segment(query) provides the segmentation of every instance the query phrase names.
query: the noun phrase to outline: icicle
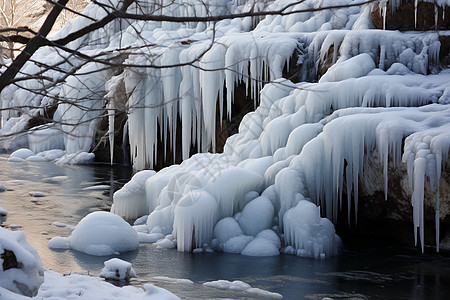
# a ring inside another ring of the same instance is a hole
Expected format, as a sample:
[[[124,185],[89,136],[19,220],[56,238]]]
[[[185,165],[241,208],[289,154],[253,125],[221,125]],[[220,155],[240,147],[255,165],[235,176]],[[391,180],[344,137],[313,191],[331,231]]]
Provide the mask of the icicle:
[[[438,7],[435,2],[434,6],[434,10],[435,24],[435,28],[437,31],[438,23]]]
[[[193,189],[183,196],[179,201],[174,212],[174,231],[177,241],[177,247],[178,251],[184,251],[189,252],[196,248],[201,247],[206,243],[208,244],[212,241],[213,229],[217,219],[217,213],[218,206],[216,201],[212,195],[201,189]]]
[[[109,135],[110,153],[110,164],[113,165],[114,157],[114,137],[115,117],[115,112],[114,105],[112,101],[110,101],[107,106],[108,110],[108,117],[109,125],[108,123],[109,129]]]
[[[122,142],[122,143],[123,161],[126,162],[128,161],[128,157],[126,149],[126,147],[128,140],[128,136],[127,138],[128,132],[128,119],[127,119],[123,127]]]
[[[386,22],[387,6],[387,2],[383,2],[382,7],[383,24],[383,30],[387,29],[386,28]]]
[[[414,5],[415,22],[415,29],[417,26],[417,14],[418,4],[418,0],[415,0]]]
[[[380,46],[379,61],[379,69],[384,70],[385,70],[385,66],[386,52],[386,46],[387,45],[383,44]]]
[[[437,184],[437,188],[436,203],[435,222],[436,240],[436,252],[439,252],[440,236],[440,208],[439,189],[440,185],[438,179]]]
[[[424,246],[423,223],[423,211],[424,183],[426,167],[426,160],[422,157],[417,157],[414,162],[414,189],[412,198],[413,210],[414,231],[415,235],[415,243],[417,246],[417,228],[420,232],[421,245],[422,253],[424,250]]]

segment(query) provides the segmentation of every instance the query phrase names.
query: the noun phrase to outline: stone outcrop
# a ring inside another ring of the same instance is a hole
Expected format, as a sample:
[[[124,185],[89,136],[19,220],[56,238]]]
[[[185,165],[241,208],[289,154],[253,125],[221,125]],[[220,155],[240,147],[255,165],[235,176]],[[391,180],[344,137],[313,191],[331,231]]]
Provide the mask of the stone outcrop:
[[[413,207],[411,203],[412,191],[409,186],[406,164],[400,163],[396,166],[390,160],[388,170],[388,197],[385,201],[383,164],[374,152],[371,157],[364,166],[364,170],[371,170],[365,172],[359,183],[359,191],[358,216],[356,221],[354,211],[354,205],[352,203],[350,225],[348,224],[346,199],[347,195],[343,196],[344,201],[337,225],[337,232],[344,237],[350,237],[354,235],[374,236],[391,240],[410,246],[414,245]],[[430,187],[430,181],[426,180],[424,196],[425,244],[435,246],[436,242],[435,238],[436,234],[435,215],[437,206],[436,197],[436,187]],[[440,199],[440,241],[450,232],[450,167],[447,163],[445,170],[442,170],[439,195]]]
[[[406,31],[413,30],[417,31],[438,30],[448,30],[450,27],[450,18],[446,17],[450,15],[450,7],[443,8],[435,5],[434,3],[419,1],[417,9],[417,23],[416,20],[416,16],[414,4],[415,1],[411,0],[403,0],[400,6],[393,10],[389,0],[386,7],[387,9],[385,24],[385,29],[390,30],[395,30]],[[377,3],[373,5],[371,13],[371,18],[373,23],[376,28],[383,29],[383,18],[382,11]]]

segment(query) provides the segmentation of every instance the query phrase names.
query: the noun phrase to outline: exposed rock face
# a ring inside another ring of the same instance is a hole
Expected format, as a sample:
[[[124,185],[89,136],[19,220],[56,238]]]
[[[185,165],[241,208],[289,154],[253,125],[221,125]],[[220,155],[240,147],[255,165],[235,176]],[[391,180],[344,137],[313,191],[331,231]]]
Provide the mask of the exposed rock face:
[[[414,245],[413,208],[411,204],[412,191],[409,186],[406,164],[401,163],[396,167],[390,160],[388,170],[388,197],[385,201],[383,165],[375,153],[370,160],[364,165],[364,170],[371,170],[364,173],[364,177],[360,178],[359,189],[358,217],[356,222],[354,216],[354,204],[351,210],[351,225],[349,226],[347,220],[347,214],[346,195],[344,195],[344,206],[338,221],[338,233],[344,236],[354,234],[373,235],[393,240],[409,245]],[[436,245],[435,236],[436,236],[435,215],[437,206],[436,197],[436,187],[431,188],[429,179],[425,186],[424,200],[425,240],[426,245]],[[450,229],[450,168],[448,164],[442,172],[439,195],[440,199],[440,240],[442,240]]]
[[[450,19],[446,17],[450,14],[450,8],[448,7],[443,8],[428,2],[418,2],[417,13],[417,24],[416,21],[416,17],[414,3],[416,1],[408,0],[403,0],[401,5],[393,11],[390,2],[387,3],[387,8],[385,29],[390,30],[399,30],[403,31],[410,30],[422,31],[439,29],[437,30],[448,30],[450,27]],[[383,16],[380,8],[378,4],[375,4],[372,9],[371,14],[372,21],[376,28],[383,29]]]
[[[443,35],[439,37],[439,40],[441,44],[440,53],[440,57],[439,57],[441,65],[444,66],[449,66],[450,64],[450,35]]]

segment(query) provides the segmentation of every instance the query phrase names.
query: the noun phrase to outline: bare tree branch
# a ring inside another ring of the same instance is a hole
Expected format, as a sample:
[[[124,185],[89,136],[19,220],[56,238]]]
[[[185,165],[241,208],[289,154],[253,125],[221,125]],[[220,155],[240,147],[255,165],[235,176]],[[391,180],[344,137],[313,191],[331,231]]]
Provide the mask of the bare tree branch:
[[[52,28],[55,22],[63,7],[67,4],[68,0],[58,0],[59,5],[54,6],[44,23],[37,34],[28,42],[26,47],[21,53],[13,62],[8,68],[0,77],[0,92],[9,84],[11,79],[13,79],[24,65],[29,59],[45,42],[45,38],[48,34]]]

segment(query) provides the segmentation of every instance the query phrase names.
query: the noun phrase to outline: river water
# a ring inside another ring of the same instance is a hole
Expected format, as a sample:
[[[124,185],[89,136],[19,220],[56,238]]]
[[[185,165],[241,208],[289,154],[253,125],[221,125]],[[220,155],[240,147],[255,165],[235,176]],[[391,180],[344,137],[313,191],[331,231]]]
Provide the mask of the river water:
[[[211,299],[215,298],[250,299],[261,299],[261,297],[243,292],[223,290],[202,286],[204,282],[222,279],[244,281],[254,287],[281,294],[286,299],[321,299],[325,297],[336,299],[446,299],[450,293],[450,259],[446,256],[439,255],[430,250],[422,255],[417,249],[391,246],[382,241],[368,241],[353,242],[342,255],[323,260],[314,260],[285,255],[275,257],[259,258],[221,253],[206,253],[194,254],[156,248],[151,244],[142,244],[138,250],[115,256],[132,263],[138,277],[130,282],[139,287],[146,283],[151,283],[167,289],[184,299]],[[48,242],[53,236],[70,236],[70,226],[74,226],[90,212],[102,210],[108,211],[112,203],[111,194],[131,178],[131,169],[124,167],[101,165],[60,166],[47,162],[9,162],[6,155],[0,155],[0,184],[4,184],[8,190],[0,194],[0,206],[8,210],[8,219],[4,226],[15,224],[26,234],[27,240],[38,250],[45,268],[62,273],[78,273],[96,276],[100,273],[104,261],[112,257],[96,257],[70,250],[55,251],[48,248]],[[161,281],[157,276],[192,280],[195,284],[188,285]],[[110,189],[102,190],[85,189],[96,185],[108,185]],[[34,191],[45,193],[45,197],[33,197],[28,194]]]

